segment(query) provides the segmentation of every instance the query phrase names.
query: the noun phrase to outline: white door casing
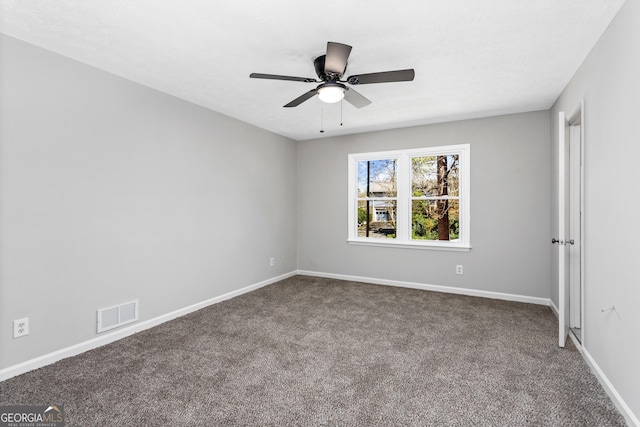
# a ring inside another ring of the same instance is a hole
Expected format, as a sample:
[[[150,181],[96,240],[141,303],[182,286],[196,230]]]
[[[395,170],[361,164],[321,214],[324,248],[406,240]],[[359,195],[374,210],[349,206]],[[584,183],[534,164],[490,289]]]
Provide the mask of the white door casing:
[[[579,342],[584,346],[585,335],[584,312],[585,291],[584,268],[584,220],[584,175],[585,119],[584,99],[582,100],[578,109],[569,120],[571,125],[570,156],[570,228],[570,237],[575,243],[569,247],[570,269],[570,319],[572,328],[579,328]]]
[[[559,347],[565,347],[570,325],[569,312],[570,295],[569,288],[569,257],[566,256],[567,249],[565,243],[565,238],[569,229],[569,218],[566,200],[567,201],[569,189],[567,175],[568,167],[567,163],[568,159],[569,125],[565,114],[563,111],[559,113],[559,118],[558,171],[558,237],[557,241],[558,257],[559,323]]]
[[[570,280],[570,328],[581,328],[581,259],[580,255],[581,241],[580,234],[581,222],[581,150],[581,124],[570,126],[570,227],[569,234],[570,238],[574,243],[569,246]]]

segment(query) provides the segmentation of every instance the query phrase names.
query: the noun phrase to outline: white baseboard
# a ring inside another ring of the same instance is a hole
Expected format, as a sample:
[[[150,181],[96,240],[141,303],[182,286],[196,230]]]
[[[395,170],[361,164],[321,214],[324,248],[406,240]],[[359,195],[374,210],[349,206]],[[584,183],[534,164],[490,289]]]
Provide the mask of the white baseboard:
[[[628,425],[633,426],[640,427],[640,422],[630,409],[626,403],[619,394],[602,371],[583,344],[578,341],[570,331],[569,336],[573,341],[575,346],[582,355],[592,372],[596,377],[616,407],[625,418]],[[559,310],[551,299],[549,305],[558,319],[559,317]]]
[[[0,382],[10,378],[53,363],[62,359],[70,357],[113,342],[142,331],[209,306],[235,297],[252,291],[276,282],[297,275],[296,270],[288,273],[262,281],[228,293],[194,304],[142,322],[134,324],[71,346],[46,354],[0,370]]]
[[[620,412],[625,418],[629,426],[640,427],[640,421],[636,415],[631,410],[611,383],[587,350],[582,346],[582,353],[583,357],[602,386]]]
[[[547,298],[532,297],[512,294],[453,287],[392,280],[337,274],[303,270],[299,270],[296,272],[300,275],[329,278],[341,280],[354,281],[366,283],[390,286],[417,289],[470,296],[519,302],[550,306],[551,300]]]
[[[549,301],[549,305],[551,309],[557,318],[559,319],[559,311],[558,307],[554,304],[553,300],[550,299]]]
[[[574,334],[571,330],[568,333],[569,338],[570,338],[574,345],[577,350],[581,353],[582,353],[582,344]]]
[[[135,324],[89,340],[29,360],[0,370],[0,381],[43,367],[65,358],[71,357],[118,340],[217,303],[224,301],[296,275],[303,275],[329,278],[390,286],[401,287],[456,294],[544,305],[549,306],[557,317],[558,309],[550,299],[470,289],[373,278],[302,270],[297,270],[206,300],[140,323]],[[582,347],[581,352],[588,365],[618,409],[625,418],[630,426],[640,427],[640,422],[586,349]]]

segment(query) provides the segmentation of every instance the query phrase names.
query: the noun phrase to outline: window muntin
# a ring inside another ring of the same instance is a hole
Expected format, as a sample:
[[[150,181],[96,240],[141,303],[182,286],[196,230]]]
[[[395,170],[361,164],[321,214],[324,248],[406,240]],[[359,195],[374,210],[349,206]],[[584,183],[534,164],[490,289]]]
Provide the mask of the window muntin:
[[[435,248],[467,251],[470,247],[469,176],[469,144],[462,145],[435,147],[413,150],[353,154],[349,155],[349,243]]]

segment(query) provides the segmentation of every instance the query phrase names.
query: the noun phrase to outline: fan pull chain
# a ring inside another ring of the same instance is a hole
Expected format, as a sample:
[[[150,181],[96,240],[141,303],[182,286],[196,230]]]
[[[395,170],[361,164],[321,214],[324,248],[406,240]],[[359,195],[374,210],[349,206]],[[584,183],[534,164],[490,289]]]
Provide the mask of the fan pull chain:
[[[340,107],[341,105],[341,112],[340,110],[341,115],[341,119],[340,126],[343,126],[343,111],[344,97],[341,101]]]
[[[321,107],[320,127],[320,133],[324,133],[323,118],[323,110]]]

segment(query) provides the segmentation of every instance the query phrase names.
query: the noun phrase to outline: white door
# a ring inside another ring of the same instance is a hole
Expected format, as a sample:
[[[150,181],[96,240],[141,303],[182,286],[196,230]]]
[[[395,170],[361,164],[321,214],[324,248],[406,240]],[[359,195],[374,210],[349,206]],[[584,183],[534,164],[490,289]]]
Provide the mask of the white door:
[[[567,245],[565,245],[565,239],[570,228],[568,203],[569,197],[569,179],[568,175],[569,145],[570,138],[569,131],[569,124],[564,112],[559,112],[559,119],[558,170],[558,236],[553,242],[557,244],[558,256],[559,319],[559,346],[564,348],[568,334],[570,323],[570,311],[569,306],[570,302],[569,275],[569,258],[567,255]]]

